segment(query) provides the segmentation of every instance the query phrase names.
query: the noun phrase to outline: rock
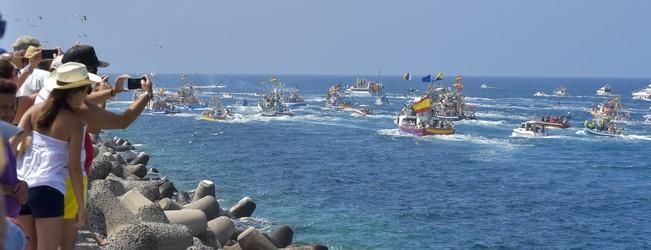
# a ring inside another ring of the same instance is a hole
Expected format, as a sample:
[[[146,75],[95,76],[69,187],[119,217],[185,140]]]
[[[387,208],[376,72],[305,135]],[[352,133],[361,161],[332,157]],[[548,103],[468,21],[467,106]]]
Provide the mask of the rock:
[[[189,228],[191,234],[194,236],[198,235],[206,231],[207,225],[207,221],[205,215],[201,210],[195,209],[185,209],[181,210],[168,210],[164,211],[165,214],[170,223],[175,224],[180,224],[185,226]]]
[[[126,165],[127,163],[124,159],[121,154],[117,154],[117,153],[113,155],[113,156],[120,165]]]
[[[126,190],[134,189],[138,191],[148,199],[151,201],[155,201],[159,199],[160,195],[158,187],[160,181],[131,181],[122,179],[117,177],[113,175],[109,175],[106,179],[114,180],[120,182]]]
[[[223,247],[223,250],[242,250],[241,246],[236,242],[235,244],[226,246]]]
[[[235,218],[250,217],[254,211],[256,207],[256,205],[250,197],[244,197],[244,198],[240,200],[237,204],[230,208],[230,212]]]
[[[175,187],[173,183],[167,179],[162,179],[159,188],[160,198],[172,198],[174,194],[174,193],[178,191]]]
[[[131,224],[122,226],[112,235],[108,238],[110,249],[122,249],[157,250],[155,249],[170,250],[185,249],[193,245],[193,238],[185,226],[179,225],[156,223],[141,223],[137,224]]]
[[[136,164],[138,165],[128,165],[124,167],[124,170],[140,178],[144,178],[147,173],[147,169],[144,165],[140,164]]]
[[[240,234],[237,239],[241,247],[246,250],[249,249],[270,250],[277,249],[275,245],[260,232],[256,228],[250,227]]]
[[[217,240],[213,233],[209,231],[206,231],[196,236],[203,244],[204,245],[211,247],[213,247],[217,249],[221,249],[222,247],[221,243]]]
[[[149,171],[155,173],[159,173],[159,170],[157,168],[153,167],[152,168],[151,167]]]
[[[273,239],[276,244],[276,246],[280,248],[284,248],[292,244],[294,232],[293,231],[290,227],[285,225],[281,225],[273,231],[270,237]]]
[[[89,182],[92,182],[94,180],[100,179],[104,179],[111,173],[112,165],[111,163],[102,157],[100,158],[95,158],[92,162],[92,163],[89,175],[88,173]]]
[[[91,146],[93,147],[93,157],[98,157],[96,156],[100,153],[99,148],[99,147],[95,145]]]
[[[179,210],[183,209],[183,206],[182,206],[175,201],[169,198],[163,198],[158,202],[160,206],[163,210]]]
[[[209,195],[215,197],[216,197],[215,192],[215,186],[213,182],[209,180],[202,180],[198,185],[196,189],[195,188],[195,193],[192,201],[196,201],[204,197]]]
[[[182,192],[177,192],[176,197],[176,201],[180,204],[182,205],[190,203],[191,199],[191,197],[187,192],[181,191]]]
[[[146,166],[150,158],[146,153],[142,152],[141,152],[129,163],[134,165],[138,164],[142,164]]]
[[[210,231],[220,243],[223,247],[229,241],[235,231],[235,227],[233,223],[230,218],[221,216],[207,222],[208,231]]]
[[[88,193],[89,202],[103,213],[106,227],[107,235],[111,235],[116,231],[118,227],[122,225],[134,223],[138,221],[137,216],[132,213],[126,208],[122,206],[117,197],[123,195],[126,191],[120,182],[113,180],[96,180],[91,183],[91,187]]]
[[[202,242],[199,238],[195,237],[193,239],[193,245],[190,247],[186,249],[189,250],[216,250],[222,247],[216,247],[208,246]]]
[[[204,212],[208,220],[211,220],[215,218],[219,215],[220,209],[219,205],[216,199],[212,196],[205,196],[199,200],[183,206],[185,210],[186,209],[198,209]]]
[[[134,160],[137,156],[137,154],[131,150],[126,150],[128,151],[120,152],[120,154],[126,162],[130,162]]]
[[[139,219],[146,222],[171,223],[168,220],[166,215],[163,210],[159,205],[155,204],[144,196],[139,192],[134,190],[130,190],[119,198],[122,205],[126,208]]]

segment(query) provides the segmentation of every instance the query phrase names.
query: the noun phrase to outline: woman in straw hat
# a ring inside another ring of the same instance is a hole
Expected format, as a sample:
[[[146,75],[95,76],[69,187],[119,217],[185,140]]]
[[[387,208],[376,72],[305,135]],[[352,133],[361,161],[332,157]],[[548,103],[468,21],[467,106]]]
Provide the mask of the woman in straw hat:
[[[62,65],[50,75],[45,84],[53,90],[45,103],[32,106],[20,120],[19,127],[25,131],[21,137],[31,135],[31,142],[26,150],[22,165],[18,170],[19,178],[27,182],[29,186],[27,203],[21,210],[19,220],[29,238],[27,249],[57,249],[60,241],[64,210],[64,195],[66,191],[65,178],[70,176],[76,201],[79,205],[77,215],[77,226],[82,226],[85,220],[86,212],[83,200],[84,191],[82,186],[81,165],[80,157],[85,125],[81,118],[73,112],[73,108],[82,105],[84,101],[92,83],[100,82],[101,78],[94,74],[89,73],[83,64],[71,62]],[[15,148],[23,138],[17,138],[13,142]]]

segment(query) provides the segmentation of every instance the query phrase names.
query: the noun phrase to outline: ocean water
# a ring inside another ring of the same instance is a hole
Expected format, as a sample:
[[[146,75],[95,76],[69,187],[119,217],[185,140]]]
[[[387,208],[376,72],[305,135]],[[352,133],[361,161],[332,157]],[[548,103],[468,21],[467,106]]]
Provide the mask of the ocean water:
[[[324,108],[324,96],[329,86],[336,82],[350,83],[356,76],[278,76],[286,85],[298,87],[309,105],[295,110],[295,117],[269,118],[256,115],[257,92],[263,92],[260,82],[269,80],[269,75],[191,75],[187,80],[203,87],[203,98],[228,93],[249,100],[250,107],[234,108],[236,120],[216,122],[198,120],[200,111],[169,115],[144,114],[126,131],[108,131],[107,135],[127,138],[152,155],[150,165],[158,168],[182,190],[193,189],[200,179],[214,180],[222,207],[229,207],[245,196],[250,196],[258,204],[250,223],[267,230],[281,224],[290,225],[295,231],[295,242],[314,242],[327,245],[333,249],[487,249],[569,248],[628,249],[651,248],[651,125],[643,122],[651,103],[632,99],[630,92],[648,85],[648,79],[532,78],[485,77],[468,77],[464,79],[467,102],[477,106],[478,120],[456,122],[457,135],[417,137],[400,134],[393,123],[395,115],[406,100],[404,96],[408,88],[425,89],[425,83],[401,81],[399,76],[381,76],[391,105],[375,106],[372,98],[355,98],[354,102],[368,105],[373,109],[374,115],[362,118]],[[603,138],[586,135],[581,130],[583,121],[591,116],[586,109],[606,98],[594,96],[595,90],[608,81],[634,119],[621,124],[627,136],[616,138]],[[564,130],[549,130],[551,137],[538,139],[517,139],[509,137],[513,128],[535,115],[560,115],[568,112],[572,114],[571,128]],[[180,86],[180,75],[156,75],[157,87],[176,88]],[[533,97],[535,91],[544,90],[548,93],[561,84],[568,88],[569,97]],[[128,105],[129,94],[124,94],[108,106],[117,112]],[[235,99],[223,98],[224,104],[233,104]],[[487,83],[492,88],[480,89],[480,83]],[[224,83],[224,88],[210,87],[216,83]],[[447,78],[442,84],[450,85],[452,80]]]

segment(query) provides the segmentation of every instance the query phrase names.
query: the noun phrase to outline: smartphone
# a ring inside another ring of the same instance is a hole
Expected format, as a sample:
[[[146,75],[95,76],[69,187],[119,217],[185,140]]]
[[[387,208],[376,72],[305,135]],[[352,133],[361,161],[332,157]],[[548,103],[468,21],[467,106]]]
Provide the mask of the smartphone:
[[[144,79],[142,78],[129,78],[128,81],[128,89],[141,89],[142,87],[141,79],[142,80]]]
[[[57,49],[42,49],[41,52],[42,59],[54,59],[55,55],[59,52],[58,51]]]

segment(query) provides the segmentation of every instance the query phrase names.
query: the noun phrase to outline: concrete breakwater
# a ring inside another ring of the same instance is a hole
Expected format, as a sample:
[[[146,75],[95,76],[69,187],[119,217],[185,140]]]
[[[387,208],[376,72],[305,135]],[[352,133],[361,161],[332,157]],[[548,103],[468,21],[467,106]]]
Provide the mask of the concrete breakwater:
[[[120,138],[107,139],[93,138],[95,157],[89,174],[88,211],[88,228],[108,240],[107,249],[281,249],[328,249],[320,244],[297,244],[293,242],[294,233],[290,226],[283,225],[275,228],[268,233],[247,225],[239,220],[252,216],[257,206],[251,197],[244,197],[236,204],[228,209],[222,208],[217,199],[214,182],[210,180],[200,180],[195,190],[187,192],[177,190],[172,181],[166,178],[161,178],[158,169],[147,167],[150,156],[144,152],[138,152],[128,140]]]

